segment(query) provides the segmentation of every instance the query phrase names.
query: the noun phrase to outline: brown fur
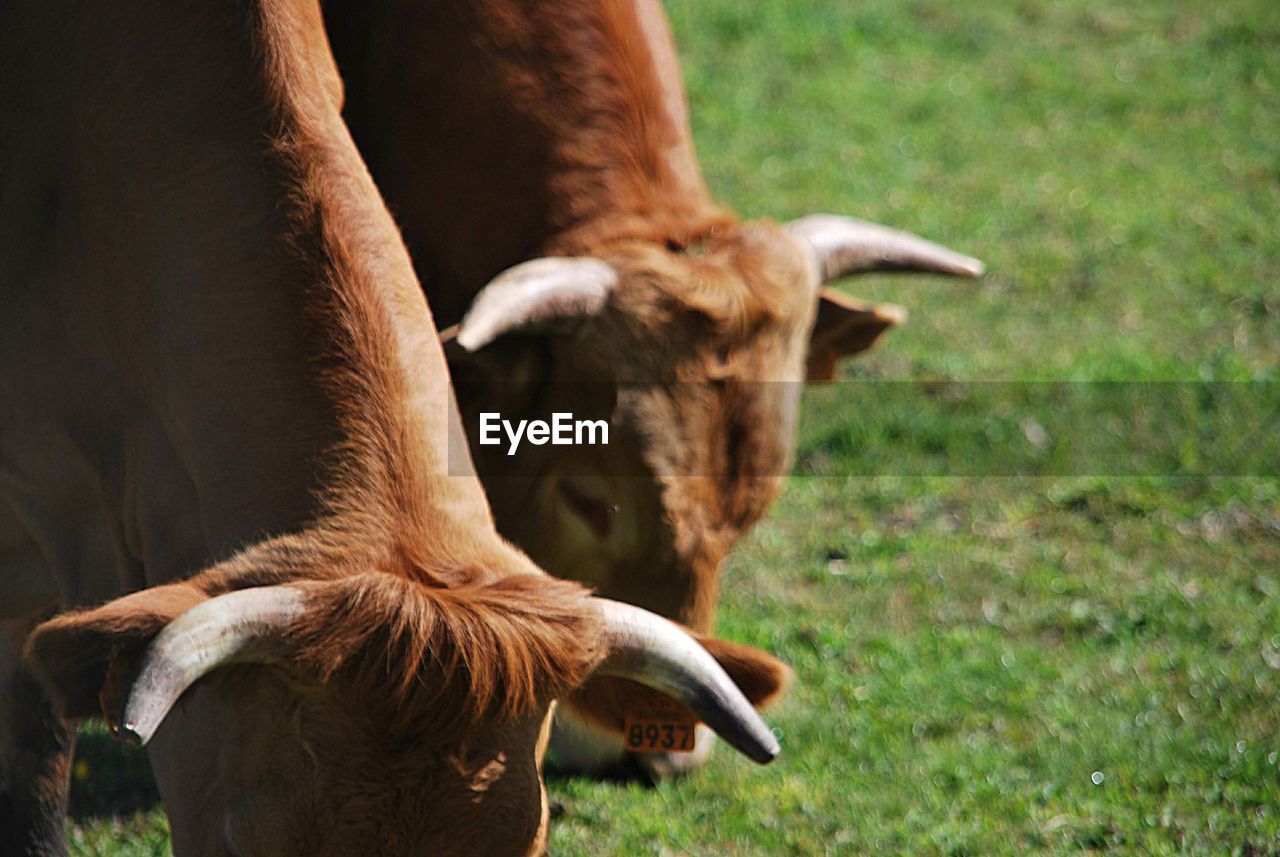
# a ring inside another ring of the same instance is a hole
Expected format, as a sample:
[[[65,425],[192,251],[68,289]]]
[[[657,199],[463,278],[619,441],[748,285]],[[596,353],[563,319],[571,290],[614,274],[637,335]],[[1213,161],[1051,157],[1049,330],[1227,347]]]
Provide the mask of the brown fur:
[[[635,240],[693,246],[734,221],[707,195],[691,153],[675,64],[659,65],[661,45],[643,31],[640,5],[626,0],[541,4],[503,0],[429,5],[408,0],[335,0],[325,5],[326,21],[348,92],[346,115],[364,155],[396,213],[442,326],[458,321],[474,294],[498,271],[532,256],[586,254],[611,243]]]
[[[675,53],[658,0],[490,0],[436,4],[402,0],[328,0],[324,14],[348,93],[345,114],[375,178],[396,215],[440,324],[456,324],[485,283],[504,268],[538,255],[598,256],[613,265],[622,279],[603,315],[586,324],[509,337],[474,356],[454,350],[449,357],[465,419],[474,439],[478,411],[499,411],[507,419],[544,418],[554,410],[611,422],[615,432],[607,451],[529,449],[516,470],[502,450],[472,446],[501,531],[556,575],[584,581],[606,595],[642,605],[706,633],[713,629],[719,565],[728,549],[768,509],[790,464],[792,427],[817,298],[801,248],[772,223],[742,225],[706,192],[694,154]]]
[[[448,439],[459,423],[434,327],[393,224],[351,143],[337,110],[340,91],[315,4],[304,0],[113,5],[109,11],[17,1],[0,11],[0,162],[16,165],[0,209],[6,229],[0,266],[7,312],[0,315],[0,564],[39,562],[35,592],[8,590],[22,575],[0,575],[0,609],[57,603],[66,612],[44,623],[26,640],[28,664],[42,677],[47,694],[18,662],[22,634],[5,641],[0,679],[7,726],[0,746],[0,822],[32,854],[60,852],[71,731],[56,721],[50,693],[69,719],[117,707],[137,655],[170,620],[205,599],[231,590],[288,583],[306,592],[310,610],[283,634],[283,665],[226,668],[188,690],[148,746],[171,822],[175,854],[523,854],[542,850],[547,804],[539,780],[550,700],[579,684],[601,654],[600,631],[584,587],[548,577],[498,537],[467,458],[449,458]],[[23,607],[14,620],[24,632],[47,614]]]
[[[603,654],[598,648],[599,629],[582,587],[535,574],[520,574],[477,585],[432,585],[384,573],[359,573],[300,583],[308,595],[309,611],[283,635],[290,662],[296,666],[299,678],[321,686],[337,680],[368,703],[370,718],[395,731],[417,731],[450,740],[528,715],[541,701],[559,696],[578,685]],[[63,717],[81,719],[114,713],[99,710],[98,688],[102,688],[111,660],[135,663],[145,646],[165,625],[205,598],[245,584],[243,579],[230,586],[225,571],[217,570],[196,579],[137,592],[95,609],[65,613],[41,625],[28,641],[28,659],[40,669],[46,685],[58,692],[57,705]],[[299,583],[299,578],[285,575],[280,582]]]
[[[583,589],[538,575],[515,575],[486,585],[435,589],[379,574],[367,574],[345,579],[318,592],[302,623],[289,631],[292,656],[328,682],[341,673],[343,683],[372,704],[386,706],[374,719],[400,731],[423,731],[444,741],[463,740],[497,722],[508,723],[529,715],[541,701],[560,696],[580,684],[602,655],[597,640],[599,632]]]
[[[456,323],[483,284],[501,269],[535,255],[595,255],[615,265],[623,279],[605,314],[574,336],[548,336],[547,358],[530,357],[520,344],[471,357],[458,352],[451,357],[464,412],[497,409],[515,418],[530,395],[506,379],[528,376],[563,409],[585,418],[612,418],[638,446],[611,450],[613,473],[655,473],[637,484],[653,509],[679,533],[647,520],[651,549],[622,552],[651,567],[668,566],[662,587],[709,587],[724,552],[766,509],[789,462],[792,422],[816,300],[800,248],[771,224],[743,226],[710,199],[694,157],[678,70],[661,8],[649,0],[527,2],[495,0],[461,4],[424,4],[395,0],[367,4],[334,0],[326,5],[326,19],[347,87],[346,113],[362,151],[401,224],[440,323]],[[587,581],[606,594],[621,596],[622,561],[572,561],[563,549],[538,543],[539,534],[559,531],[539,512],[537,499],[503,471],[509,463],[477,447],[481,475],[487,480],[500,528],[555,573]],[[668,385],[634,407],[581,413],[589,405],[573,399],[575,386],[619,384]],[[672,617],[708,631],[712,604],[691,592]],[[513,370],[534,365],[532,376]]]

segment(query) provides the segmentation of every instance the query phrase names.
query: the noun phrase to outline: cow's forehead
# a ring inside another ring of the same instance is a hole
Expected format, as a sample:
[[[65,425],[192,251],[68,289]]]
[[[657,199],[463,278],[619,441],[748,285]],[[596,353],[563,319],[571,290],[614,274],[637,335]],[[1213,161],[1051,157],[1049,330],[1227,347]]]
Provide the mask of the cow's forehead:
[[[639,242],[620,247],[607,258],[619,271],[621,282],[616,304],[631,321],[650,328],[678,323],[683,315],[701,317],[704,334],[725,342],[746,341],[766,331],[788,332],[807,325],[817,294],[812,271],[803,250],[789,235],[772,223],[762,222],[720,228],[689,246]]]

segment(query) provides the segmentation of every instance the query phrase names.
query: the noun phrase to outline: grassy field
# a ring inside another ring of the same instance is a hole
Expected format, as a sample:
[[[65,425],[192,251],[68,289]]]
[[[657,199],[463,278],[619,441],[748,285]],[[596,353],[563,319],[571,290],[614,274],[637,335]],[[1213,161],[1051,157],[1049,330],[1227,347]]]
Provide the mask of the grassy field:
[[[915,0],[667,0],[685,63],[701,158],[713,189],[747,216],[791,217],[815,210],[846,212],[915,230],[985,259],[991,273],[979,283],[878,277],[847,284],[860,295],[907,305],[912,319],[871,356],[846,370],[850,380],[807,396],[799,471],[773,513],[735,553],[724,576],[723,634],[774,650],[796,668],[797,686],[770,718],[782,735],[784,756],[765,769],[723,752],[696,779],[649,789],[557,779],[550,787],[564,814],[553,825],[553,855],[1022,854],[1104,850],[1140,854],[1273,854],[1280,848],[1280,481],[1265,453],[1232,470],[1191,454],[1191,475],[1172,476],[1189,455],[1136,469],[1085,444],[1037,471],[1021,446],[1059,443],[1053,424],[1036,431],[1019,409],[1052,381],[1188,382],[1150,385],[1156,399],[1119,429],[1122,444],[1140,453],[1167,440],[1161,403],[1242,380],[1275,405],[1280,368],[1280,12],[1272,0],[1122,4],[1080,0],[1008,0],[984,4]],[[117,857],[168,853],[164,822],[146,782],[145,763],[90,732],[77,773],[73,852]],[[937,391],[976,389],[1000,419],[994,429]],[[909,406],[881,407],[875,382],[928,381],[886,387]],[[1274,418],[1244,446],[1253,453],[1280,435]],[[979,452],[984,463],[951,477],[946,465]]]

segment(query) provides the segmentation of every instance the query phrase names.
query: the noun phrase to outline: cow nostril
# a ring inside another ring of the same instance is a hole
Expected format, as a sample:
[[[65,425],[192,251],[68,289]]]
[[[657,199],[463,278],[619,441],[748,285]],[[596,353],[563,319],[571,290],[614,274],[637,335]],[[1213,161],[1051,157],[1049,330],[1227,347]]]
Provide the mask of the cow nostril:
[[[559,485],[559,491],[570,507],[588,526],[596,536],[602,540],[607,539],[611,532],[614,518],[618,511],[618,506],[589,495],[568,482],[562,481]]]

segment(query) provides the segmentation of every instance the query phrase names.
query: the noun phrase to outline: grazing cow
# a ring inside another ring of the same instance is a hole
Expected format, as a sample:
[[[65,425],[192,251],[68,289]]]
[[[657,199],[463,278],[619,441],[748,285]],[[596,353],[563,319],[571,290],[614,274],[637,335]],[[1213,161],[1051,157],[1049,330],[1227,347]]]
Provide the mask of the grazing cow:
[[[315,0],[75,3],[64,0],[14,0],[0,7],[0,524],[0,854],[64,854],[64,814],[74,733],[66,721],[102,714],[117,733],[147,744],[179,855],[524,855],[542,850],[547,809],[539,771],[554,699],[597,673],[644,683],[686,706],[758,762],[777,753],[774,738],[708,651],[668,621],[548,576],[499,537],[464,451],[449,461],[448,430],[458,425],[440,344],[404,248],[340,118],[341,89]],[[784,668],[759,651],[706,641],[756,698],[769,695]]]
[[[676,56],[659,0],[475,0],[463,3],[424,3],[411,0],[327,0],[325,16],[348,95],[346,114],[352,133],[402,229],[437,319],[457,336],[449,359],[472,447],[500,529],[549,572],[592,584],[600,593],[654,610],[703,633],[713,629],[719,564],[731,546],[769,508],[790,466],[795,414],[803,380],[832,378],[837,358],[866,349],[902,316],[896,307],[864,306],[820,285],[859,270],[914,270],[974,277],[981,263],[913,236],[843,217],[813,216],[786,225],[742,223],[710,198],[694,155]],[[566,411],[579,419],[610,421],[609,446],[528,446],[521,458],[508,457],[508,444],[477,445],[477,416],[492,411],[511,421]],[[593,739],[570,714],[553,742],[561,758],[585,770],[612,766],[622,754],[617,741]],[[702,753],[651,765],[694,765]]]

